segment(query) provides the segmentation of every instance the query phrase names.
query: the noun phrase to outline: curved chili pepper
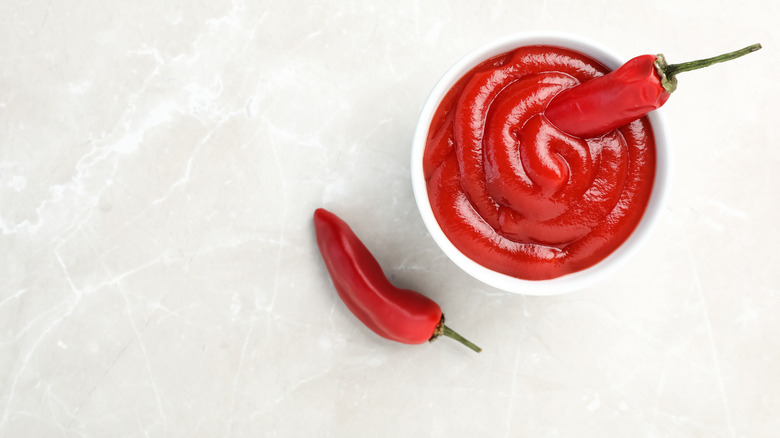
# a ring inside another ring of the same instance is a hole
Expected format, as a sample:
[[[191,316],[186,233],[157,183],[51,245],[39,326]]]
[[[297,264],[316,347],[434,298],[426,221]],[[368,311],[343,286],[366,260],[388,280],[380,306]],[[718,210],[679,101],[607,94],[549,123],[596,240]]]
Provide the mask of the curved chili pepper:
[[[481,349],[444,325],[444,317],[438,304],[429,298],[413,290],[398,288],[392,285],[383,272],[378,262],[347,224],[334,214],[321,208],[314,211],[314,222],[318,246],[328,271],[338,294],[352,313],[369,328],[382,337],[395,341],[408,344],[419,344],[432,340],[441,335],[452,337],[478,353]]]
[[[544,114],[552,124],[568,134],[584,138],[600,136],[641,117],[664,104],[677,86],[676,74],[701,68],[740,57],[760,49],[761,44],[755,44],[740,50],[709,58],[680,64],[667,64],[663,55],[643,55],[633,58],[617,69],[607,74],[563,91],[551,100]]]

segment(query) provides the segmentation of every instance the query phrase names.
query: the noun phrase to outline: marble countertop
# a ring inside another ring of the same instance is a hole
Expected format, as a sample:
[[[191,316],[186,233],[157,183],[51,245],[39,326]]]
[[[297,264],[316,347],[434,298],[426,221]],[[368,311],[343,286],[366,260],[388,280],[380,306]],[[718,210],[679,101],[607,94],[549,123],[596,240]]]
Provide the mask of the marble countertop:
[[[0,437],[484,436],[569,437],[776,437],[780,428],[780,273],[778,268],[780,167],[777,2],[580,2],[569,0],[534,2],[245,2],[63,2],[10,0],[0,10]],[[765,48],[749,58],[685,76],[665,109],[676,148],[671,198],[651,241],[619,272],[587,290],[553,297],[518,296],[487,287],[458,269],[435,245],[416,210],[409,175],[410,144],[420,107],[440,75],[463,54],[492,39],[527,30],[567,31],[598,41],[625,56],[663,52],[671,62],[699,58],[761,42]],[[382,340],[360,324],[337,297],[315,245],[311,212],[324,206],[347,220],[376,255],[395,284],[424,292],[442,305],[451,326],[484,348],[478,355],[447,339],[413,347]]]

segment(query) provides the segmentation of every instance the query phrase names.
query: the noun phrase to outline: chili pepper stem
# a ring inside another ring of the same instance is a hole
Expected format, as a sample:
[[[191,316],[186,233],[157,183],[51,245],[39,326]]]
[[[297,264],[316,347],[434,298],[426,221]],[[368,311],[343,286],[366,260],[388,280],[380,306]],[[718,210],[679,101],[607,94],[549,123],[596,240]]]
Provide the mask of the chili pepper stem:
[[[451,338],[461,343],[474,351],[478,353],[482,351],[482,349],[465,338],[460,335],[456,332],[447,326],[443,324],[443,335]]]
[[[677,88],[677,81],[676,76],[678,73],[700,69],[715,64],[735,59],[756,51],[762,48],[761,44],[757,43],[739,50],[708,58],[677,64],[668,64],[662,54],[658,54],[655,63],[656,69],[661,79],[662,86],[667,92],[671,93]]]
[[[478,353],[482,351],[482,349],[450,328],[444,324],[444,318],[442,315],[442,318],[429,341],[431,342],[441,335],[448,337],[457,341],[461,343],[474,351]]]

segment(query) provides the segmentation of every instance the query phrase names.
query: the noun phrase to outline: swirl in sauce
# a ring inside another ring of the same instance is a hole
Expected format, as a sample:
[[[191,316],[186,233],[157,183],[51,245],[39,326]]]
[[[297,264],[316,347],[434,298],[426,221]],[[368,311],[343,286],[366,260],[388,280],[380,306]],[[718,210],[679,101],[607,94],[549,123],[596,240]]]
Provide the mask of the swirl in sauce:
[[[643,118],[596,138],[583,139],[566,134],[551,124],[543,114],[547,103],[559,92],[606,73],[609,69],[585,55],[566,49],[548,46],[530,46],[519,48],[481,63],[460,79],[444,97],[432,119],[425,149],[423,166],[429,198],[435,217],[448,239],[466,256],[487,268],[515,277],[531,280],[551,279],[588,268],[604,259],[626,240],[638,224],[648,203],[655,172],[655,145],[649,120]]]

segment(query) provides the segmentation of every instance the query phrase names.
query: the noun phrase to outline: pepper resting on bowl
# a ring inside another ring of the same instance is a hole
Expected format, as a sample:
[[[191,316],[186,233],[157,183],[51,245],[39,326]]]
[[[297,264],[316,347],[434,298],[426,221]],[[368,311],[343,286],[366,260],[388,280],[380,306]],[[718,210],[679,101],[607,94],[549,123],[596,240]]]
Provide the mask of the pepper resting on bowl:
[[[583,138],[598,136],[604,134],[639,118],[663,105],[677,86],[676,74],[698,69],[737,58],[760,49],[761,44],[754,44],[739,50],[706,59],[678,64],[668,64],[662,54],[654,55],[643,55],[633,58],[617,69],[605,75],[561,92],[549,104],[544,113],[549,121],[566,133]]]

